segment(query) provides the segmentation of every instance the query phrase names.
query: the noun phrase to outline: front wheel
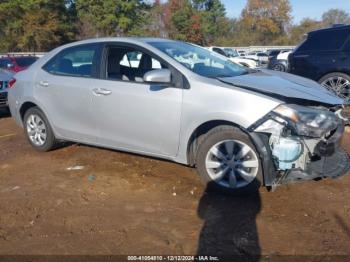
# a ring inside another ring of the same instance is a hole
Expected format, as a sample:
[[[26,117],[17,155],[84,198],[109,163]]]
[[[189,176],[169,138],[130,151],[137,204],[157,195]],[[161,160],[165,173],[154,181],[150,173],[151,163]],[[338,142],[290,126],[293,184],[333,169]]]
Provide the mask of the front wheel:
[[[196,162],[198,172],[203,182],[207,185],[209,189],[214,189],[226,193],[238,195],[243,194],[248,194],[257,192],[260,186],[263,182],[260,160],[255,148],[248,135],[239,129],[231,126],[219,126],[214,128],[206,134],[204,136],[201,143],[198,148]]]
[[[40,151],[49,151],[54,148],[56,144],[56,140],[54,134],[50,125],[46,117],[42,111],[37,107],[32,107],[25,112],[24,119],[24,123],[25,133],[28,140],[32,146],[36,149]]]

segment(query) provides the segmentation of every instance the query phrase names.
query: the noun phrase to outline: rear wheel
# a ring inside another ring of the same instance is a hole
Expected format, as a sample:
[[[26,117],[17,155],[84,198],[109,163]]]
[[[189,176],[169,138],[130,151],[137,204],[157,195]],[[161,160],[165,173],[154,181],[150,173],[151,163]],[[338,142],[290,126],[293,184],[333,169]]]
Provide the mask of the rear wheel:
[[[256,192],[262,183],[262,175],[260,161],[255,148],[248,135],[243,132],[239,129],[231,126],[218,126],[210,131],[201,139],[202,143],[198,147],[196,162],[198,172],[203,182],[208,185],[208,188],[231,194],[244,194]]]
[[[284,71],[286,71],[286,67],[282,64],[278,63],[274,65],[272,69],[276,71],[286,72]]]
[[[346,74],[335,72],[337,73],[332,73],[328,74],[320,79],[319,82],[320,84],[341,98],[346,100],[350,100],[350,76]]]
[[[25,133],[28,140],[32,146],[36,149],[40,151],[49,151],[54,148],[56,144],[56,140],[51,127],[46,117],[42,111],[37,107],[32,107],[25,112],[24,119],[24,123]]]

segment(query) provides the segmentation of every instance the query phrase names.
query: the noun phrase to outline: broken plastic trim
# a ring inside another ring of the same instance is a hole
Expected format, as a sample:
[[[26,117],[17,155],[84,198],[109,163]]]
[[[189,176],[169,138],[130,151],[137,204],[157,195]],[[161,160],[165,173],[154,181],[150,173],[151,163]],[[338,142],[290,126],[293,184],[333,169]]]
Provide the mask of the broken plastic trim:
[[[335,179],[342,176],[346,175],[350,168],[350,157],[346,151],[342,148],[338,148],[332,156],[326,157],[322,157],[309,163],[305,171],[298,169],[292,169],[285,173],[274,182],[274,186],[283,185],[287,184],[326,178],[330,178]]]
[[[344,125],[340,124],[333,134],[329,137],[327,141],[320,140],[313,152],[309,154],[317,154],[311,158],[311,162],[307,165],[305,170],[299,169],[291,169],[285,172],[279,172],[273,160],[272,153],[269,143],[269,135],[266,133],[260,133],[253,131],[268,120],[274,120],[275,115],[271,112],[248,128],[252,140],[256,147],[260,157],[262,165],[264,181],[264,185],[270,187],[274,190],[279,185],[327,178],[336,178],[345,175],[350,169],[350,158],[347,152],[339,146],[342,135],[344,131]],[[288,123],[281,122],[280,124],[290,127]]]

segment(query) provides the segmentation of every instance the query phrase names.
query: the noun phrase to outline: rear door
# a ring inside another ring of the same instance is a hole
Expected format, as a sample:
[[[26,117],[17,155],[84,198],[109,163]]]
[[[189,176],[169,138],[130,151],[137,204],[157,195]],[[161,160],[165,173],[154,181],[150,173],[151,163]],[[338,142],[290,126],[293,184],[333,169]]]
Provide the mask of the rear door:
[[[104,51],[105,65],[100,80],[92,80],[92,86],[96,92],[93,98],[93,120],[99,131],[98,143],[105,146],[162,156],[175,156],[178,150],[180,129],[182,98],[182,75],[146,49],[135,46],[110,44],[106,46]],[[167,86],[147,83],[143,82],[143,75],[149,71],[166,68],[172,70],[173,85]]]
[[[59,53],[46,63],[36,76],[35,89],[35,96],[37,100],[41,102],[45,113],[46,113],[58,136],[72,140],[90,143],[96,143],[96,127],[91,119],[91,106],[93,94],[91,80],[99,74],[97,69],[100,62],[101,52],[101,45],[97,44],[86,44],[65,49]]]

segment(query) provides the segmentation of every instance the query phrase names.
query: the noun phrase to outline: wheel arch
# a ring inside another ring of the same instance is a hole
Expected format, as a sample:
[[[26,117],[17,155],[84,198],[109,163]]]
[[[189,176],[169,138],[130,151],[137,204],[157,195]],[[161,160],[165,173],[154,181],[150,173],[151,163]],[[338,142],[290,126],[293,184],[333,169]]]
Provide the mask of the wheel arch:
[[[21,106],[19,110],[20,116],[22,123],[24,120],[24,116],[25,114],[29,109],[33,107],[37,107],[40,108],[37,104],[30,101],[26,101],[28,102],[24,102]]]
[[[326,77],[327,75],[341,73],[339,74],[344,74],[348,76],[349,78],[350,76],[350,71],[342,70],[330,70],[332,71],[322,72],[322,75],[321,73],[319,78],[318,76],[317,82],[320,82],[322,78]]]
[[[271,186],[276,177],[274,166],[271,157],[269,157],[270,152],[267,146],[268,144],[268,139],[265,135],[260,136],[256,133],[250,133],[247,129],[240,125],[231,121],[223,120],[210,120],[198,126],[192,133],[188,142],[187,147],[187,164],[193,167],[196,165],[195,161],[196,155],[196,151],[201,141],[200,142],[201,137],[214,128],[221,125],[225,125],[232,126],[238,128],[249,136],[261,161],[262,173],[263,185],[267,186]]]
[[[233,121],[223,120],[218,119],[216,120],[210,120],[203,123],[196,127],[192,132],[187,143],[186,156],[188,165],[193,166],[195,166],[195,155],[202,136],[214,128],[221,125],[228,125],[236,127],[240,129],[244,132],[247,133],[246,129],[236,123],[232,122]]]

